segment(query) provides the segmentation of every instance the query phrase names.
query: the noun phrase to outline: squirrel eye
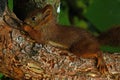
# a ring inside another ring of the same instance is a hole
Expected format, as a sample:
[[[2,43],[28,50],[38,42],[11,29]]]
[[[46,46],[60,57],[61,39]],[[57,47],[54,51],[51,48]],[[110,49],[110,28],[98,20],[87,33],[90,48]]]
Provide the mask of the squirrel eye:
[[[35,21],[36,19],[36,17],[32,17],[32,20]]]

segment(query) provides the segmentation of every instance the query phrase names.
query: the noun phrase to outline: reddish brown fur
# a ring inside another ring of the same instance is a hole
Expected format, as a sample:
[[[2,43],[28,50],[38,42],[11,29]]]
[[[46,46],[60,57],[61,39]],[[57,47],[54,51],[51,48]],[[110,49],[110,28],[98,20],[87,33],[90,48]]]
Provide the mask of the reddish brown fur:
[[[120,26],[114,26],[114,27],[105,32],[104,32],[98,36],[98,39],[100,43],[101,44],[106,45],[104,44],[109,45],[116,46],[120,46]]]
[[[103,58],[102,53],[99,49],[99,44],[98,42],[93,35],[92,35],[88,32],[83,29],[70,26],[69,27],[57,24],[56,23],[55,18],[54,20],[54,15],[52,13],[52,6],[50,5],[48,5],[40,11],[36,13],[35,13],[36,12],[31,13],[29,17],[28,16],[26,20],[25,21],[26,23],[30,25],[30,26],[25,25],[24,28],[25,31],[28,32],[32,39],[34,39],[36,42],[41,43],[49,43],[49,41],[52,41],[58,44],[64,45],[62,46],[64,47],[58,46],[57,47],[63,48],[67,46],[67,49],[79,57],[90,58],[96,58],[97,60],[97,65],[100,71],[100,72],[105,73],[107,71],[107,67],[106,66]],[[38,20],[35,20],[35,21],[31,19],[33,16],[38,18]],[[41,15],[43,16],[38,16]],[[32,17],[31,15],[32,14]],[[34,13],[34,15],[33,14]]]

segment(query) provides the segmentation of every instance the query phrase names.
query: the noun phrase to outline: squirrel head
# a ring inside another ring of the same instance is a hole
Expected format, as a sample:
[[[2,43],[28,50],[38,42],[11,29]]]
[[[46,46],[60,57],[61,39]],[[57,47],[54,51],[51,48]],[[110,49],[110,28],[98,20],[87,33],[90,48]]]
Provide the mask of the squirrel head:
[[[40,9],[38,9],[38,8],[34,10],[32,12],[31,11],[29,15],[28,13],[28,15],[24,21],[26,23],[33,27],[41,24],[42,25],[46,24],[48,21],[53,20],[54,16],[53,13],[53,9],[52,5],[46,5],[44,8]]]

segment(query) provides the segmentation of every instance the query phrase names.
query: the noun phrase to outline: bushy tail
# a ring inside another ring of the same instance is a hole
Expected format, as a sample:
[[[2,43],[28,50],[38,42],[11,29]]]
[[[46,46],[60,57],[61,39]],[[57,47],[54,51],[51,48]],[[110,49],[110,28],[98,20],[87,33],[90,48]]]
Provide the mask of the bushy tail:
[[[105,45],[116,46],[120,46],[120,26],[116,26],[112,28],[107,31],[102,33],[97,37],[99,42],[100,42],[101,45]]]

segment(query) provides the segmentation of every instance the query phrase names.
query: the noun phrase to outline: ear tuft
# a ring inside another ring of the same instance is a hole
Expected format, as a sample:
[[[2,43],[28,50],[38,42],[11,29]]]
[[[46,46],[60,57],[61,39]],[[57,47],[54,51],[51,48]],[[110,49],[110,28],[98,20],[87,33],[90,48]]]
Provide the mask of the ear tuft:
[[[53,6],[49,4],[47,4],[43,9],[44,11],[43,12],[49,9],[52,10],[53,10]]]
[[[53,9],[52,5],[46,5],[43,9],[43,13],[45,17],[50,16],[54,15],[53,14]]]
[[[45,21],[50,19],[50,18],[54,16],[53,13],[53,9],[52,5],[46,5],[43,9],[43,20]]]

